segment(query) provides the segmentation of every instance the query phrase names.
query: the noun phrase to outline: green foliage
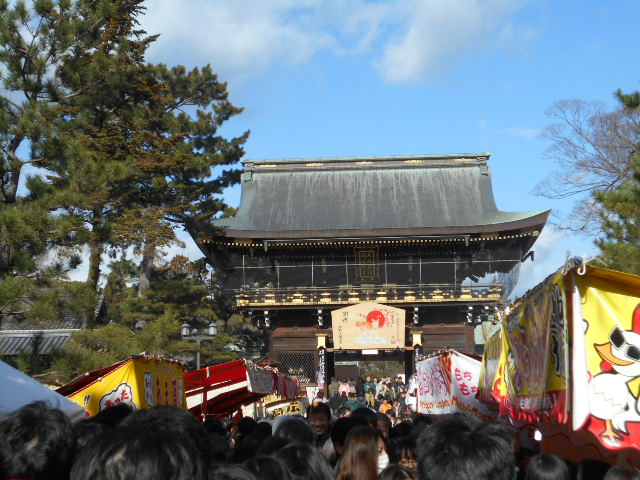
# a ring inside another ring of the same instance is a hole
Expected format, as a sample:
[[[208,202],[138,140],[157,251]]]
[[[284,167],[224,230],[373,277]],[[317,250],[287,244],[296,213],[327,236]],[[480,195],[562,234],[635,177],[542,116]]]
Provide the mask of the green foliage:
[[[123,259],[111,263],[111,269],[104,293],[107,309],[103,321],[109,324],[75,333],[62,351],[57,353],[52,369],[57,382],[64,382],[87,371],[102,367],[141,352],[188,361],[195,367],[195,352],[198,348],[198,343],[181,338],[181,330],[184,323],[200,332],[195,336],[200,337],[201,364],[206,365],[236,359],[240,353],[228,349],[231,344],[242,350],[257,350],[262,334],[245,317],[233,315],[224,322],[220,319],[219,303],[210,295],[208,280],[210,274],[203,261],[192,262],[181,256],[176,256],[165,264],[154,269],[149,290],[145,291],[143,296],[136,296],[139,270],[131,260]],[[213,320],[218,324],[218,334],[212,338],[202,334]]]
[[[623,182],[618,188],[607,191],[597,191],[594,197],[601,207],[600,215],[603,237],[596,242],[601,251],[601,260],[610,268],[640,275],[640,143],[629,154],[632,173],[631,178]],[[636,110],[640,109],[639,93],[624,94],[618,90],[617,95],[625,110]]]
[[[55,358],[53,369],[61,380],[109,364],[141,351],[178,357],[192,354],[193,346],[182,341],[179,330],[185,321],[195,328],[203,328],[215,320],[225,324],[219,336],[202,344],[202,355],[208,362],[237,357],[236,353],[223,348],[231,343],[243,347],[255,344],[259,335],[241,320],[226,323],[230,315],[229,305],[218,301],[206,263],[177,258],[157,266],[157,248],[177,242],[174,230],[179,227],[195,233],[210,230],[210,218],[230,211],[220,198],[223,189],[238,181],[239,173],[233,166],[241,158],[248,132],[228,140],[218,133],[224,122],[243,111],[229,102],[226,83],[220,82],[209,66],[191,69],[146,64],[145,50],[156,39],[139,28],[139,19],[144,11],[143,0],[43,0],[0,2],[0,213],[0,318],[44,324],[65,314],[84,317],[94,329],[78,333]],[[144,254],[141,266],[127,259],[112,261],[103,295],[102,324],[93,322],[97,288],[106,251],[114,258],[132,247],[135,254]],[[78,265],[82,248],[90,248],[89,272],[86,284],[66,281],[66,273]],[[21,361],[26,369],[35,359]],[[25,193],[18,193],[18,185],[26,185]],[[214,166],[227,169],[214,175]]]

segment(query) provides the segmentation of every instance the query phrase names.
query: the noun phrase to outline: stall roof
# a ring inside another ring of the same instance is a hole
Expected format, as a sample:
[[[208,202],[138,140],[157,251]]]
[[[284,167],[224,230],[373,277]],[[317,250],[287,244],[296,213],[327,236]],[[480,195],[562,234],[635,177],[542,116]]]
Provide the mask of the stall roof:
[[[294,380],[286,378],[275,370],[260,367],[249,361],[241,359],[205,368],[184,374],[185,390],[190,411],[195,414],[216,415],[214,416],[231,415],[243,406],[254,402],[266,395],[276,392],[284,396],[293,397],[299,393],[299,386]]]
[[[114,371],[133,359],[140,358],[158,358],[146,354],[145,352],[140,354],[134,355],[124,360],[120,361],[108,366],[85,373],[79,377],[60,387],[55,391],[62,395],[68,396],[91,384],[102,377]],[[162,359],[163,361],[181,364],[185,365],[182,362],[175,360]]]

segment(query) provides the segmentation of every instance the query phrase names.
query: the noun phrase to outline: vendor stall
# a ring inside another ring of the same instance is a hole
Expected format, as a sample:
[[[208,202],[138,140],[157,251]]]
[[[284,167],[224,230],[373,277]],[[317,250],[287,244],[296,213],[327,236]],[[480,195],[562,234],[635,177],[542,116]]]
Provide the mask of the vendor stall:
[[[480,400],[499,402],[499,415],[508,417],[519,424],[534,424],[543,434],[542,449],[574,461],[597,458],[613,463],[622,460],[640,467],[640,396],[640,277],[593,266],[576,264],[567,266],[549,277],[519,300],[505,312],[501,330],[486,345],[480,384]]]
[[[184,408],[185,400],[183,381],[184,363],[177,361],[169,360],[144,354],[140,354],[106,367],[88,373],[57,389],[57,392],[65,396],[85,409],[87,417],[95,415],[103,409],[122,403],[130,405],[133,409],[141,409],[150,408],[157,405],[172,405]]]
[[[244,406],[256,402],[266,395],[277,394],[287,399],[296,398],[300,393],[300,388],[297,380],[286,377],[275,369],[267,367],[260,367],[248,360],[240,359],[233,361],[205,368],[184,374],[187,404],[190,411],[203,417],[210,416],[218,417],[235,415]]]

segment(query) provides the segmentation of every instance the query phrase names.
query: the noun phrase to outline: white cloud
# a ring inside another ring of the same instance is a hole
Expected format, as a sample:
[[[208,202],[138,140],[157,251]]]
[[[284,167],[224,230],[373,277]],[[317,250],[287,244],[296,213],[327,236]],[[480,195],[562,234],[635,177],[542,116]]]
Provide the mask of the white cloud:
[[[528,260],[522,264],[518,283],[512,296],[521,296],[528,290],[540,283],[548,276],[563,266],[567,258],[567,252],[573,257],[578,256],[588,258],[595,256],[597,249],[590,239],[556,230],[547,225],[542,231],[532,249],[535,253],[535,261]]]
[[[528,139],[534,139],[539,137],[540,131],[539,129],[528,128],[516,127],[509,127],[500,130],[501,133],[506,133],[515,136]]]
[[[313,0],[273,0],[265,1],[249,0],[215,1],[197,0],[178,2],[174,0],[155,0],[149,4],[142,24],[149,34],[160,33],[161,37],[150,49],[149,56],[152,61],[169,63],[170,58],[188,65],[212,64],[215,71],[223,73],[226,78],[240,79],[260,74],[275,63],[296,64],[307,60],[319,49],[332,47],[333,41],[331,36],[315,27],[313,12],[318,3]]]
[[[361,55],[373,65],[387,81],[400,83],[430,80],[451,68],[464,55],[494,45],[503,48],[527,44],[535,34],[535,30],[515,28],[509,21],[509,16],[520,7],[521,1],[493,0],[391,0],[378,2],[325,0],[196,0],[177,2],[173,0],[155,0],[148,4],[147,15],[142,19],[143,26],[150,34],[161,33],[161,38],[150,47],[149,58],[153,62],[179,63],[193,66],[210,63],[225,80],[236,81],[261,75],[270,69],[307,62],[319,51],[328,50],[340,55]]]
[[[407,17],[398,34],[386,44],[382,56],[375,63],[384,78],[392,82],[418,82],[431,78],[440,76],[449,69],[464,55],[481,50],[501,40],[509,32],[514,35],[514,29],[505,23],[508,15],[518,8],[518,2],[469,0],[449,1],[430,0],[425,1],[404,2]]]

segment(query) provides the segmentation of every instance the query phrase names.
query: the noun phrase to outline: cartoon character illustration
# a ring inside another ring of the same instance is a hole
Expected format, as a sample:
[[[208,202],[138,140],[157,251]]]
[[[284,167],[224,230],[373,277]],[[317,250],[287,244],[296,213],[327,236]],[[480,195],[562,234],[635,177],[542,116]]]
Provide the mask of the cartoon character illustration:
[[[362,322],[356,322],[356,325],[361,328],[372,329],[376,329],[385,326],[386,318],[382,312],[378,310],[372,310],[367,314],[366,321]]]
[[[640,376],[640,304],[634,309],[632,330],[624,330],[618,326],[614,327],[609,336],[609,342],[601,344],[594,344],[595,349],[603,361],[601,365],[602,372],[594,375],[589,384],[590,413],[605,422],[605,430],[599,435],[613,445],[623,438],[621,433],[628,434],[627,423],[632,422],[640,422],[639,400],[630,389],[628,383]]]

